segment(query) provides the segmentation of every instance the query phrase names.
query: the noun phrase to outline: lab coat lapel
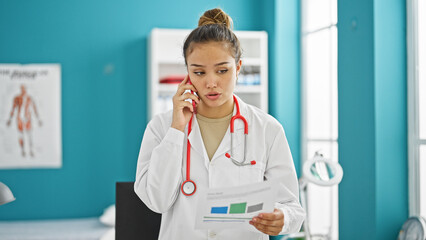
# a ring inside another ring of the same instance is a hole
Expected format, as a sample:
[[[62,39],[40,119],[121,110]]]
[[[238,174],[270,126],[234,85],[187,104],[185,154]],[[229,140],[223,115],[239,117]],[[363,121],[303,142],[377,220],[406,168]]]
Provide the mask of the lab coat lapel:
[[[196,152],[198,155],[203,157],[204,159],[205,166],[208,170],[209,168],[209,160],[204,144],[201,134],[196,116],[194,115],[193,119],[193,123],[191,133],[189,134],[188,139],[191,145],[191,150]],[[191,153],[191,159],[195,159],[196,158],[192,158],[193,155],[192,151]]]

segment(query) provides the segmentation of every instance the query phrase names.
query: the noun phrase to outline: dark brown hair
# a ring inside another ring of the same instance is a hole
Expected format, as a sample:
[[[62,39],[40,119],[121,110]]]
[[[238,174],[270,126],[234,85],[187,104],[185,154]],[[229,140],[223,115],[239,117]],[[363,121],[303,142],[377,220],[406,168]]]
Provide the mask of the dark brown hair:
[[[206,11],[206,12],[201,16],[198,23],[198,27],[191,32],[186,39],[183,48],[183,53],[185,60],[185,64],[187,64],[186,60],[187,56],[192,50],[191,43],[206,43],[210,41],[219,42],[223,42],[225,47],[229,47],[228,48],[231,54],[235,59],[236,63],[240,60],[241,56],[241,52],[240,43],[238,39],[232,30],[232,25],[233,23],[231,17],[222,10],[217,8]]]

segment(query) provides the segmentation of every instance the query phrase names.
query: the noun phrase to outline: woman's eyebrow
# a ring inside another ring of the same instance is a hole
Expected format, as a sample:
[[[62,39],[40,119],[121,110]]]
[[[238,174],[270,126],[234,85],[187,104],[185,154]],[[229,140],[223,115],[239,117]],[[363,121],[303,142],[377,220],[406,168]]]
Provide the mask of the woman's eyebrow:
[[[230,63],[228,62],[221,62],[216,64],[213,66],[218,66]],[[190,66],[200,67],[204,67],[204,65],[194,64],[190,64]]]
[[[215,66],[218,66],[230,63],[228,62],[223,62],[215,64]]]

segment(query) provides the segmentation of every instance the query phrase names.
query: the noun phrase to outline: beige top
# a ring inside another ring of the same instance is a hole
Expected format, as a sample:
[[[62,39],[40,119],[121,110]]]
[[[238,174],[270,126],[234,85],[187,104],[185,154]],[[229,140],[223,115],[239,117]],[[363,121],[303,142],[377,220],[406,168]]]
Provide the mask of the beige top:
[[[205,117],[199,114],[196,115],[201,134],[207,154],[210,160],[211,160],[225,135],[231,120],[232,116],[232,111],[230,114],[222,118],[214,119]]]

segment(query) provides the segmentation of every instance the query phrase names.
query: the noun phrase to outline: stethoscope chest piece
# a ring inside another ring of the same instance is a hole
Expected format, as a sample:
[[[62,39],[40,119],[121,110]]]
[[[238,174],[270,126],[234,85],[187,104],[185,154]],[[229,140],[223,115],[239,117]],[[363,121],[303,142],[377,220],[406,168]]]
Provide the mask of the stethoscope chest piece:
[[[181,189],[184,195],[189,196],[193,195],[195,193],[196,187],[195,183],[191,180],[187,180],[182,184]]]

